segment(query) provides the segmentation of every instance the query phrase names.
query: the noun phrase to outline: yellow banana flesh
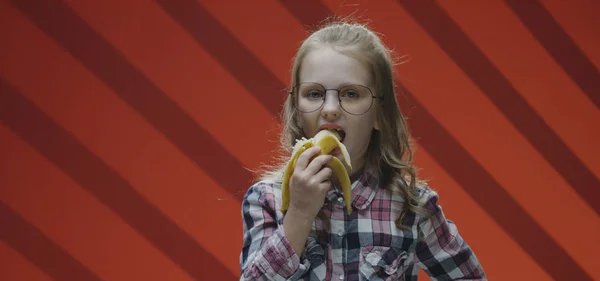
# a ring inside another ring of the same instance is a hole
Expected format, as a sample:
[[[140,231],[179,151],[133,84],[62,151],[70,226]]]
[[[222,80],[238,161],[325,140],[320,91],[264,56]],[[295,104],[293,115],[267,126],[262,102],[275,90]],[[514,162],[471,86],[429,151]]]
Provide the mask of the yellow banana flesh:
[[[289,182],[290,178],[293,173],[298,157],[306,150],[316,145],[321,148],[320,155],[328,154],[338,146],[343,156],[344,163],[335,157],[333,157],[331,162],[329,163],[334,175],[338,178],[342,192],[348,215],[351,215],[352,211],[351,202],[351,184],[348,173],[343,163],[351,169],[350,157],[345,145],[340,142],[338,132],[327,130],[322,130],[310,139],[303,138],[297,141],[294,147],[291,158],[288,162],[284,171],[282,187],[282,206],[281,211],[286,211],[289,206],[290,195],[289,190]]]

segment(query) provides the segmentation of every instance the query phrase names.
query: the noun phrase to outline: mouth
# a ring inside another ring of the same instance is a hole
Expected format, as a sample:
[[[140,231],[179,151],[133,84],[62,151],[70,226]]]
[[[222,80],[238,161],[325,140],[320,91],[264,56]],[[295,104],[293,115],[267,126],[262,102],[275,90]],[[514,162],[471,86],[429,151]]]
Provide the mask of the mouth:
[[[340,129],[331,128],[326,130],[329,130],[338,134],[339,138],[339,141],[342,142],[344,141],[346,134],[344,130]]]

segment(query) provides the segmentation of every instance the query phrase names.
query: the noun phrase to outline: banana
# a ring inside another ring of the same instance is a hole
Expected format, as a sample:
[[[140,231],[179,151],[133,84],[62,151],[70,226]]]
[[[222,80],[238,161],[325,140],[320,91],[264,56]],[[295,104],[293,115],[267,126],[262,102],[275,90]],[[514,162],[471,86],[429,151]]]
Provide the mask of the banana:
[[[290,195],[289,190],[289,181],[295,167],[298,157],[306,150],[315,145],[321,147],[320,155],[328,154],[337,147],[339,147],[342,153],[344,162],[349,169],[352,170],[349,154],[344,144],[339,141],[340,136],[336,131],[330,130],[322,130],[310,139],[303,138],[297,141],[293,149],[292,156],[286,166],[283,177],[282,190],[282,206],[281,211],[286,211],[289,206]],[[346,208],[348,215],[351,215],[352,211],[351,202],[351,184],[348,173],[343,163],[337,158],[334,156],[329,164],[340,183]]]

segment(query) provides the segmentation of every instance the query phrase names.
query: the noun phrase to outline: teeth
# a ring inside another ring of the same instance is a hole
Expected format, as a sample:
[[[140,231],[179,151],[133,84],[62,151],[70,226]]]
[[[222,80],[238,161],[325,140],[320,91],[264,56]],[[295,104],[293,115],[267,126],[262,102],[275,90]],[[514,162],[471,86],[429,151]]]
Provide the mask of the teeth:
[[[328,154],[337,147],[339,147],[342,153],[345,163],[351,170],[350,157],[345,145],[341,143],[337,136],[342,137],[339,133],[332,133],[331,130],[323,130],[310,139],[302,139],[297,141],[293,150],[292,156],[287,165],[284,172],[282,188],[282,206],[281,211],[285,212],[289,206],[290,195],[289,192],[289,180],[294,170],[297,158],[306,150],[313,146],[318,145],[321,149],[320,155]],[[332,157],[332,160],[329,164],[340,183],[348,215],[351,215],[352,211],[351,202],[351,184],[348,173],[342,162],[337,157]]]

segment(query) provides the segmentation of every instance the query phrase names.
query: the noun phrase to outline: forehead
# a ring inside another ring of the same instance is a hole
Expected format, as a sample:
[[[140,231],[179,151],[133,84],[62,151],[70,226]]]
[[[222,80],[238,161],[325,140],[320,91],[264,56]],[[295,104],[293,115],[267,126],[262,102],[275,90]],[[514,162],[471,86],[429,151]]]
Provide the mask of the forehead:
[[[345,84],[351,84],[370,85],[371,78],[369,70],[367,66],[357,59],[337,51],[330,47],[319,47],[308,52],[303,60],[299,75],[299,83],[308,82],[314,82],[319,83],[326,87],[338,87]]]

